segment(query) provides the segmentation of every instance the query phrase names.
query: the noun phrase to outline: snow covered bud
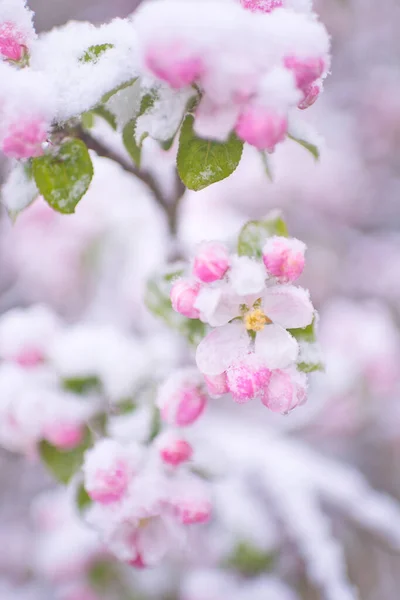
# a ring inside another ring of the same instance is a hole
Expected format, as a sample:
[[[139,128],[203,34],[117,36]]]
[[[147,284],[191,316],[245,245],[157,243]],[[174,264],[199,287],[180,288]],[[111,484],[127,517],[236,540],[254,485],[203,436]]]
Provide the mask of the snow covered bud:
[[[161,459],[165,464],[176,467],[192,458],[193,450],[190,444],[178,434],[173,432],[168,431],[160,435],[155,442]]]
[[[82,424],[64,422],[60,421],[46,426],[43,432],[43,437],[54,446],[63,450],[70,450],[77,447],[82,442],[84,435],[84,428]]]
[[[299,405],[304,404],[307,396],[307,376],[294,368],[283,370],[276,370],[272,371],[268,386],[261,398],[262,403],[273,412],[282,413],[287,413]]]
[[[319,97],[321,90],[321,86],[317,84],[312,84],[304,89],[304,96],[300,103],[298,104],[298,108],[302,110],[306,109],[313,105]]]
[[[286,68],[292,71],[295,77],[297,87],[305,92],[311,84],[320,77],[322,76],[325,67],[325,63],[323,59],[319,57],[312,57],[304,59],[300,59],[294,56],[287,56],[284,60],[284,64]]]
[[[196,300],[201,288],[200,284],[196,281],[182,278],[175,282],[171,288],[170,297],[173,309],[177,312],[189,318],[195,319],[200,316],[199,310],[195,306]]]
[[[7,60],[18,62],[22,60],[27,53],[26,41],[24,33],[18,30],[17,26],[11,22],[0,23],[0,55]]]
[[[132,472],[138,461],[138,457],[134,452],[130,452],[116,441],[109,439],[103,439],[92,448],[85,453],[85,457],[83,468],[85,480],[84,481],[85,488],[91,499],[102,504],[109,504],[118,500],[123,496],[128,486]]]
[[[242,111],[236,124],[235,130],[238,136],[244,141],[261,150],[273,150],[276,144],[284,140],[286,135],[288,126],[287,119],[276,112],[271,110],[256,106],[248,106]]]
[[[155,76],[166,82],[173,88],[178,89],[190,85],[204,73],[204,64],[202,58],[194,53],[192,49],[183,43],[177,41],[167,45],[163,44],[156,44],[148,50],[145,59],[146,65]]]
[[[275,9],[283,6],[283,0],[241,0],[241,3],[244,8],[253,12],[261,12],[268,13]]]
[[[196,369],[187,368],[189,369],[180,369],[167,378],[165,382],[160,386],[157,399],[157,405],[160,410],[162,420],[171,425],[178,426],[186,426],[192,424],[202,413],[205,407],[207,399],[204,388],[201,376]]]
[[[212,511],[212,505],[207,486],[195,479],[188,479],[182,481],[175,489],[171,504],[175,509],[177,516],[180,522],[185,525],[206,523],[210,520]]]
[[[223,244],[219,242],[203,242],[199,247],[194,260],[193,269],[193,274],[196,278],[205,283],[210,283],[222,279],[230,265],[230,261],[228,248]]]
[[[269,238],[263,248],[263,262],[269,274],[277,278],[280,283],[286,283],[295,281],[302,273],[304,268],[305,260],[304,256],[306,248],[305,244],[296,238],[289,238],[277,236]]]
[[[239,403],[244,403],[262,394],[265,389],[268,385],[271,376],[271,372],[255,354],[249,354],[249,355],[233,364],[227,371],[227,384],[234,400]]]
[[[43,153],[43,145],[47,138],[47,128],[43,122],[38,119],[27,121],[21,121],[10,126],[8,131],[2,142],[2,150],[5,155],[12,158],[21,159],[41,156]]]
[[[204,375],[204,379],[206,384],[209,395],[214,398],[218,398],[225,394],[229,392],[229,388],[228,385],[226,372],[220,373],[222,374],[210,376]]]

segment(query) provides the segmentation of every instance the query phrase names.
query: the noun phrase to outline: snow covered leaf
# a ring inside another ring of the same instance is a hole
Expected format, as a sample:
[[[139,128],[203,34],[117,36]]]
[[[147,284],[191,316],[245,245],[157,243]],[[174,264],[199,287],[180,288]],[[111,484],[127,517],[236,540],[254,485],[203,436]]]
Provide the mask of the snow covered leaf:
[[[198,191],[212,184],[224,179],[233,173],[239,164],[242,155],[243,143],[233,133],[226,142],[222,143],[208,140],[197,137],[193,130],[193,124],[194,120],[193,116],[189,115],[185,119],[181,129],[177,159],[177,165],[179,174],[182,181],[188,189]]]
[[[38,189],[50,206],[59,212],[69,214],[74,212],[76,206],[88,189],[93,175],[93,165],[87,147],[81,140],[71,139],[62,144],[56,155],[49,154],[33,159],[33,175]]]
[[[24,163],[19,161],[15,161],[15,165],[10,172],[1,190],[1,200],[6,208],[11,219],[14,220],[22,210],[32,203],[35,198],[39,195],[38,191],[32,176],[32,169],[30,161]]]
[[[262,248],[267,238],[274,236],[281,236],[288,237],[288,232],[287,227],[279,211],[272,211],[265,219],[256,221],[256,220],[247,222],[243,227],[239,235],[238,244],[238,252],[239,256],[262,257]]]
[[[99,105],[92,110],[90,114],[94,116],[98,116],[102,118],[115,130],[117,129],[117,124],[116,119],[113,113],[106,108],[105,106],[101,105]]]
[[[92,438],[89,429],[87,429],[82,443],[74,449],[66,451],[60,450],[43,439],[39,445],[39,453],[42,461],[55,478],[62,483],[67,484],[82,465],[84,452],[91,446]]]
[[[79,60],[85,63],[97,63],[102,54],[103,54],[109,49],[114,48],[113,44],[107,43],[97,45],[93,45],[88,48]]]
[[[137,117],[130,120],[125,126],[123,130],[123,142],[127,151],[136,165],[140,168],[142,143],[147,135],[143,134],[138,142],[136,138],[136,127],[138,118],[146,113],[154,104],[156,98],[156,94],[148,93],[143,96],[140,105],[140,109]]]
[[[315,316],[311,324],[304,328],[290,329],[288,330],[291,334],[298,341],[300,349],[297,367],[300,371],[307,373],[318,371],[324,371],[324,365],[321,359],[321,353],[319,345],[317,342],[316,327],[316,318]]]
[[[294,136],[289,134],[288,137],[294,141],[302,146],[312,154],[316,161],[318,161],[320,157],[320,152],[317,146],[314,144],[304,139],[299,138],[295,137]]]

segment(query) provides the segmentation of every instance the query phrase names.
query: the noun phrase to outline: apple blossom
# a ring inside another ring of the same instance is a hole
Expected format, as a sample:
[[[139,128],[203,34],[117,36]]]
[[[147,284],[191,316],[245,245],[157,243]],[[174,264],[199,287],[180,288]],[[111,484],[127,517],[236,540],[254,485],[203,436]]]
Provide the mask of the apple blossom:
[[[293,369],[279,370],[279,369],[272,371],[268,384],[261,397],[261,402],[272,411],[285,414],[294,409],[296,406],[304,403],[306,399],[307,385],[307,379],[306,375],[292,368]]]
[[[239,403],[244,403],[260,395],[269,385],[271,376],[271,372],[265,365],[255,354],[249,354],[243,358],[235,362],[227,369],[227,384],[234,400]]]
[[[194,260],[193,269],[192,274],[198,279],[203,282],[208,283],[222,279],[230,265],[229,252],[226,246],[218,242],[204,242],[198,247]]]
[[[173,309],[177,312],[189,318],[199,318],[199,312],[195,306],[196,300],[201,288],[200,284],[198,282],[182,278],[176,281],[173,285],[170,294]]]
[[[191,445],[177,433],[167,431],[159,436],[156,440],[157,449],[161,459],[166,465],[177,466],[188,461],[192,457],[193,449]]]
[[[44,145],[48,135],[46,123],[38,119],[11,124],[5,136],[2,141],[2,151],[6,156],[19,159],[41,156],[44,152]]]
[[[276,278],[282,283],[292,282],[300,276],[304,268],[305,258],[304,260],[305,244],[297,239],[274,236],[269,238],[263,248],[263,261],[268,273]]]
[[[283,6],[283,0],[241,0],[241,3],[244,8],[253,12],[263,12],[267,13],[270,12],[276,8],[279,8]]]
[[[273,151],[276,145],[284,140],[286,136],[288,125],[286,117],[283,116],[274,111],[256,106],[249,106],[242,111],[236,124],[235,131],[240,138],[259,149]]]
[[[165,422],[171,425],[184,426],[190,425],[197,420],[204,410],[206,405],[207,399],[202,379],[195,369],[188,368],[177,370],[168,377],[159,388],[157,399],[157,405],[160,409],[161,417]]]
[[[214,398],[218,398],[223,395],[229,392],[229,388],[228,385],[226,372],[217,375],[211,376],[204,375],[204,380],[206,384],[209,395]]]
[[[297,106],[302,110],[307,109],[315,103],[319,96],[321,91],[321,86],[317,84],[311,84],[304,89],[304,94],[303,98]]]

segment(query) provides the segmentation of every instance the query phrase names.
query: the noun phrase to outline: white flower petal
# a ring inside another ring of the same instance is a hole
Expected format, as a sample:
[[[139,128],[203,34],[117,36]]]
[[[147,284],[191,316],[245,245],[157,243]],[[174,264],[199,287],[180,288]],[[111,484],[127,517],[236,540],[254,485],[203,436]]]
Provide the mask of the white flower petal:
[[[234,291],[241,296],[261,293],[265,287],[265,281],[267,278],[267,274],[264,265],[246,256],[234,256],[232,259],[232,264],[229,273],[229,279]]]
[[[249,336],[241,321],[237,321],[218,328],[209,333],[200,343],[196,352],[196,362],[200,371],[206,375],[218,375],[224,372],[234,361],[248,353],[249,345]]]
[[[266,326],[262,331],[257,333],[255,343],[255,353],[263,359],[269,369],[278,369],[285,368],[294,363],[297,359],[299,348],[296,340],[283,328],[278,325],[271,324]]]
[[[303,328],[311,323],[314,315],[314,309],[310,300],[308,292],[302,288],[289,285],[276,285],[270,288],[267,288],[263,296],[263,309],[266,315],[275,323],[285,328]]]
[[[240,316],[240,305],[242,302],[241,298],[237,296],[227,284],[223,284],[215,287],[205,286],[202,288],[195,302],[195,307],[200,311],[202,320],[214,327],[222,326],[226,324],[234,318]]]

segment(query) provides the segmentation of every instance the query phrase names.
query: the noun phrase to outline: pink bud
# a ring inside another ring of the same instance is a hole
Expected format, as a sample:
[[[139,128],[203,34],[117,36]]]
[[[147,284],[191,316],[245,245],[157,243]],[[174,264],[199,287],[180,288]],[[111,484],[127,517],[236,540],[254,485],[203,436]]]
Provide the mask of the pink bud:
[[[286,135],[288,126],[286,118],[271,110],[255,106],[249,106],[244,109],[240,115],[235,128],[237,135],[243,140],[261,150],[265,149],[272,151],[276,144],[284,140]]]
[[[163,45],[154,45],[148,52],[145,59],[146,65],[153,73],[157,77],[162,80],[167,82],[173,88],[178,89],[191,84],[203,74],[204,70],[204,64],[202,58],[196,55],[187,47],[179,42],[175,42],[167,46]]]
[[[183,369],[169,377],[159,389],[157,400],[157,406],[159,407],[163,421],[171,425],[182,426],[186,426],[192,424],[202,413],[205,408],[207,398],[203,388],[201,377],[196,370],[188,369]]]
[[[250,354],[232,365],[227,371],[227,380],[228,386],[234,400],[239,403],[245,403],[261,394],[268,384],[270,379],[271,371],[265,367],[264,363],[254,354]]]
[[[212,506],[210,497],[208,487],[194,478],[193,480],[185,480],[175,488],[175,496],[172,500],[172,505],[175,509],[178,518],[182,524],[187,525],[205,523],[209,521],[212,513]]]
[[[93,500],[102,504],[109,504],[118,500],[123,496],[128,486],[130,479],[131,469],[125,449],[116,441],[109,439],[103,439],[92,448],[86,452],[84,464],[83,468],[85,476],[85,488],[88,494]]]
[[[193,275],[201,281],[205,283],[210,283],[219,280],[223,277],[230,265],[229,251],[225,245],[219,242],[204,242],[199,247],[194,260],[193,271]]]
[[[322,75],[325,67],[325,63],[323,59],[318,57],[312,57],[304,59],[301,59],[294,56],[287,56],[284,60],[284,64],[286,68],[292,70],[295,76],[297,87],[304,91],[317,79]]]
[[[321,90],[321,86],[317,84],[312,84],[304,89],[304,96],[302,100],[298,105],[298,108],[302,110],[306,109],[313,105],[319,97]]]
[[[261,12],[268,13],[275,9],[283,6],[283,0],[241,0],[241,3],[244,8],[253,12]]]
[[[170,294],[173,309],[177,312],[189,318],[195,319],[200,317],[200,311],[194,306],[201,288],[200,284],[195,281],[182,278],[175,282],[172,287]]]
[[[10,126],[7,134],[2,143],[2,149],[5,155],[14,158],[20,159],[41,156],[43,153],[43,144],[46,140],[47,136],[47,130],[43,122],[38,120],[22,122]]]
[[[271,372],[271,377],[267,388],[261,399],[262,403],[273,412],[282,413],[287,413],[297,406],[302,404],[306,401],[307,391],[307,378],[305,374],[294,369],[286,370],[275,370]]]
[[[167,464],[173,466],[177,466],[189,460],[192,456],[193,450],[190,444],[180,436],[172,432],[168,432],[163,434],[157,439],[156,444],[158,448],[161,459]]]
[[[27,51],[26,42],[26,37],[24,33],[20,31],[14,23],[8,21],[0,24],[0,54],[6,59],[17,62],[21,60]]]
[[[263,262],[269,274],[277,278],[282,283],[294,282],[302,273],[304,268],[305,260],[304,256],[306,248],[304,243],[294,238],[290,238],[275,236],[268,239],[263,248]]]
[[[34,367],[38,365],[43,362],[44,358],[43,352],[40,349],[31,347],[33,348],[26,348],[24,349],[11,359],[17,363],[21,366],[25,368],[29,368]]]
[[[225,371],[224,373],[214,376],[210,376],[204,375],[204,379],[208,390],[209,395],[214,398],[217,398],[229,392],[229,389],[227,381],[227,376]]]
[[[142,569],[146,568],[146,564],[144,563],[143,559],[140,554],[138,554],[135,559],[128,561],[128,563],[129,565],[138,569]]]
[[[78,425],[74,423],[64,423],[60,422],[58,423],[54,423],[46,427],[43,433],[44,438],[48,440],[52,445],[60,449],[67,450],[75,448],[82,442],[84,435],[84,429],[82,425]]]

